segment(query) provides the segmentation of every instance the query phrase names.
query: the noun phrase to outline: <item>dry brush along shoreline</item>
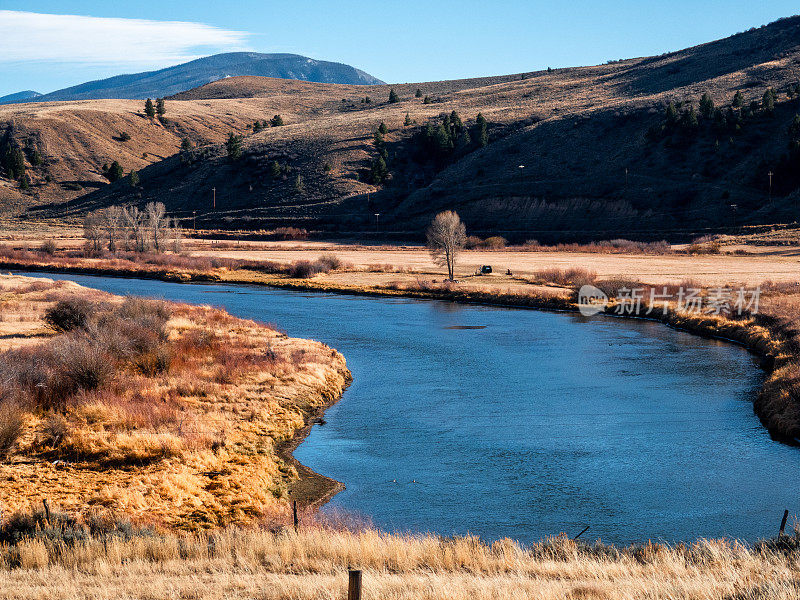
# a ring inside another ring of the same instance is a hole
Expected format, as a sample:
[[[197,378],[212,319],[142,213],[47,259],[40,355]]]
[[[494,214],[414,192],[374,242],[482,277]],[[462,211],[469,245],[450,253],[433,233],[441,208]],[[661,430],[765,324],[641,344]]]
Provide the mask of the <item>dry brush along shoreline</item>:
[[[340,484],[300,468],[285,449],[295,436],[304,435],[311,419],[341,396],[351,377],[342,354],[318,342],[290,338],[273,327],[233,317],[220,309],[131,298],[124,299],[69,283],[0,275],[0,332],[5,332],[0,377],[0,507],[7,512],[22,511],[44,499],[72,513],[121,512],[134,519],[172,528],[191,529],[252,524],[286,512],[290,493],[305,505],[329,493]]]

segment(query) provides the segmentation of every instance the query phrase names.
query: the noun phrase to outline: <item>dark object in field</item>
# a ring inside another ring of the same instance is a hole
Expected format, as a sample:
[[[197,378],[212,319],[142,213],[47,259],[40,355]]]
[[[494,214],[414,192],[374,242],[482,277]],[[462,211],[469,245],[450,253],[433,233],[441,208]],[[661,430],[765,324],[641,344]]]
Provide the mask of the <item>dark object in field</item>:
[[[311,420],[312,424],[320,425],[324,425],[327,423],[325,419],[321,417],[318,417]]]
[[[476,275],[491,274],[492,272],[492,267],[489,265],[484,265],[480,267],[480,268],[476,273]]]

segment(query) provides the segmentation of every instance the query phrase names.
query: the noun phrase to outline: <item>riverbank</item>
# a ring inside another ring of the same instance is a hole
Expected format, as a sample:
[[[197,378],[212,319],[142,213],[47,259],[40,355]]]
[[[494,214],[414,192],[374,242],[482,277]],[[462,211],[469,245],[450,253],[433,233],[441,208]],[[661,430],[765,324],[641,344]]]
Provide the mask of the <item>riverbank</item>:
[[[351,377],[342,354],[320,343],[292,338],[269,326],[234,317],[211,307],[124,299],[69,282],[0,275],[0,339],[4,353],[0,391],[0,506],[6,515],[41,505],[43,500],[72,514],[124,513],[136,521],[163,527],[192,530],[286,519],[291,500],[310,506],[341,485],[298,465],[287,449],[306,435],[312,419],[340,398]],[[54,324],[53,311],[65,322],[71,326]]]

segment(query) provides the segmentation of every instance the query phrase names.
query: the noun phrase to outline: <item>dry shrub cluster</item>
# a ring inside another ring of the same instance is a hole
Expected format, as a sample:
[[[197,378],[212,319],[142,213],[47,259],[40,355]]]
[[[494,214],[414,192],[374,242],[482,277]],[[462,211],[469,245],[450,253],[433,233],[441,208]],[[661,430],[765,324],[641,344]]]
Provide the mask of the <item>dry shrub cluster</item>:
[[[527,240],[520,249],[527,251],[538,252],[575,252],[607,254],[621,254],[630,253],[654,255],[666,255],[674,252],[670,244],[664,240],[655,242],[642,242],[623,239],[616,239],[612,240],[593,242],[582,244],[575,243],[551,245],[541,245],[537,240]]]
[[[560,286],[574,286],[578,288],[584,285],[593,284],[597,278],[596,272],[581,268],[568,268],[566,269],[552,268],[536,271],[533,276],[537,282],[549,283]]]
[[[320,273],[327,273],[333,270],[339,269],[345,266],[339,258],[334,254],[328,253],[322,255],[314,261],[302,260],[294,262],[285,270],[289,277],[303,279],[308,279]]]
[[[504,249],[507,245],[507,240],[501,236],[493,236],[483,239],[477,236],[467,236],[465,243],[465,247],[468,249],[482,249],[497,250]]]

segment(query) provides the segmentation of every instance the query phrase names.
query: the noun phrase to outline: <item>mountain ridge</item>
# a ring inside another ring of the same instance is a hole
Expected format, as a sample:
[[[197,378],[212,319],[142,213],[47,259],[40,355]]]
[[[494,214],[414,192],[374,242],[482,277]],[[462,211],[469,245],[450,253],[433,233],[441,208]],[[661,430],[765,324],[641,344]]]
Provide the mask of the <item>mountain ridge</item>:
[[[354,67],[341,63],[312,59],[301,55],[282,53],[232,52],[213,55],[161,69],[129,74],[123,74],[79,84],[37,96],[10,101],[17,102],[34,101],[38,102],[104,99],[140,99],[170,96],[227,77],[252,75],[326,83],[337,83],[357,85],[383,84],[380,80]]]

